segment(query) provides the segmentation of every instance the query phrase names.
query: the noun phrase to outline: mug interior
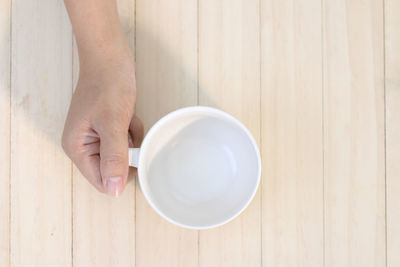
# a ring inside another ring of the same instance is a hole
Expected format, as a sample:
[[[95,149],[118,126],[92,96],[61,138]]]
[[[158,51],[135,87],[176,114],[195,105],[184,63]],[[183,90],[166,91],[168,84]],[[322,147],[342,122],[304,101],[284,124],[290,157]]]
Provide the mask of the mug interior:
[[[139,161],[139,180],[141,188],[150,205],[162,216],[169,221],[184,227],[200,229],[216,226],[233,219],[248,205],[255,193],[260,179],[260,162],[258,149],[251,135],[241,123],[230,115],[217,109],[205,107],[193,107],[176,111],[163,118],[150,130],[143,143]]]

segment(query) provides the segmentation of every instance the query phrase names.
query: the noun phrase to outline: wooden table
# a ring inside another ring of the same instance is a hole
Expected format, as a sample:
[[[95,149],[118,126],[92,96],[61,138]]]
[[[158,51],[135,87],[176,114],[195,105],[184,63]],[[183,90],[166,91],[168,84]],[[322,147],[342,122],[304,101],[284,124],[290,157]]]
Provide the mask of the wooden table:
[[[241,216],[225,226],[205,231],[186,230],[167,223],[150,208],[134,181],[130,183],[122,196],[116,199],[99,194],[86,182],[60,148],[60,137],[78,71],[77,58],[70,23],[61,0],[0,0],[0,266],[25,267],[101,266],[174,267],[231,267],[238,266],[291,267],[400,266],[400,0],[309,0],[305,1],[269,0],[119,0],[119,9],[124,29],[136,56],[138,89],[136,112],[144,121],[146,129],[166,113],[183,106],[206,105],[218,107],[236,116],[251,130],[261,149],[263,161],[262,185],[251,205]]]

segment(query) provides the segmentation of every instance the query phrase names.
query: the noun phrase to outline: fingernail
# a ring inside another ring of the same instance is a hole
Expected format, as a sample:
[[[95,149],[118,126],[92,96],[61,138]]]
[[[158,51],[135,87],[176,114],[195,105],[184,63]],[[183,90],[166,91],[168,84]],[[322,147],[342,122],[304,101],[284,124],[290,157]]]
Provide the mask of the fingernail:
[[[116,197],[122,192],[123,186],[123,181],[121,177],[112,177],[107,179],[105,184],[107,192],[107,193]]]

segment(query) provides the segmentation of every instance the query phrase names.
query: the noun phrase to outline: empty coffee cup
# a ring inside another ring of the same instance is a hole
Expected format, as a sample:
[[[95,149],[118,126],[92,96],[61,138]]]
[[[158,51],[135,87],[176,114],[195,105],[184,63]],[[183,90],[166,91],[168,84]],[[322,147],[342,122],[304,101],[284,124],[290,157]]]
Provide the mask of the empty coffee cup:
[[[144,196],[152,208],[161,216],[170,222],[183,227],[195,229],[204,229],[219,226],[235,218],[248,206],[255,194],[260,181],[261,169],[261,163],[259,151],[255,140],[245,126],[238,120],[228,113],[214,108],[201,106],[181,108],[168,114],[157,122],[148,132],[143,141],[141,148],[133,148],[129,150],[130,165],[138,168],[138,180]]]

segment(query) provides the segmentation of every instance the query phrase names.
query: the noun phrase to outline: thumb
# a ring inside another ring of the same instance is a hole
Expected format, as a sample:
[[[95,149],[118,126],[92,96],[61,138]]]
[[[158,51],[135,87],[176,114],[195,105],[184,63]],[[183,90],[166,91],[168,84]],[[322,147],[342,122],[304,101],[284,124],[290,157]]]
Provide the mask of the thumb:
[[[100,171],[102,179],[103,184],[107,193],[114,196],[118,196],[123,190],[125,186],[127,179],[129,169],[128,164],[128,137],[127,132],[113,129],[114,130],[106,130],[103,132],[99,132],[100,140]]]

